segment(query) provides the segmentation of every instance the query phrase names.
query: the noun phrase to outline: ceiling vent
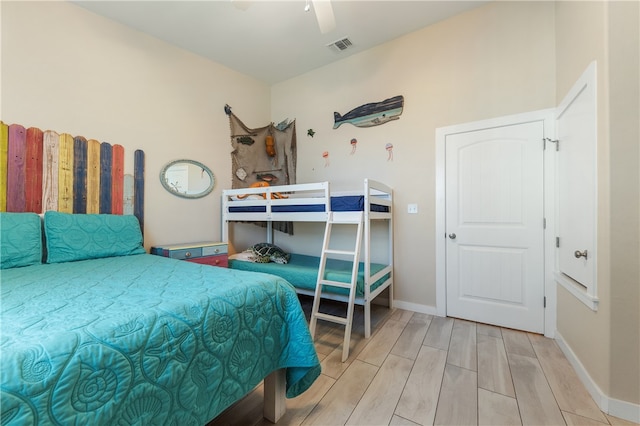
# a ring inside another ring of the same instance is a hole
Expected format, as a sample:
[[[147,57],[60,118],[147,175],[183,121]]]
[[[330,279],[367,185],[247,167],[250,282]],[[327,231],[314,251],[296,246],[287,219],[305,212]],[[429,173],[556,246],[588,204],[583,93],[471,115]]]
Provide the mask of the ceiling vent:
[[[326,46],[328,47],[335,52],[341,52],[352,46],[353,46],[352,42],[346,37],[329,44]]]

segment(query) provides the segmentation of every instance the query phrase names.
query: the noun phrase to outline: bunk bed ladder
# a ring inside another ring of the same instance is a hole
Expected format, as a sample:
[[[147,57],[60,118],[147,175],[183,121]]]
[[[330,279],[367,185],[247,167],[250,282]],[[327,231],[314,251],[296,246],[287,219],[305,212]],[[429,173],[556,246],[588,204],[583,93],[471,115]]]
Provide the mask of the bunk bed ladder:
[[[319,319],[340,324],[345,326],[342,358],[343,363],[348,358],[351,332],[353,321],[353,315],[359,264],[363,224],[363,212],[330,212],[326,224],[325,233],[318,274],[310,322],[310,331],[313,338],[318,318]],[[337,316],[319,312],[319,306],[324,286],[347,288],[349,292],[346,317]],[[355,246],[353,251],[331,249],[330,242],[333,224],[357,226]],[[342,282],[325,279],[325,271],[327,260],[335,257],[352,259],[352,267],[351,282]]]

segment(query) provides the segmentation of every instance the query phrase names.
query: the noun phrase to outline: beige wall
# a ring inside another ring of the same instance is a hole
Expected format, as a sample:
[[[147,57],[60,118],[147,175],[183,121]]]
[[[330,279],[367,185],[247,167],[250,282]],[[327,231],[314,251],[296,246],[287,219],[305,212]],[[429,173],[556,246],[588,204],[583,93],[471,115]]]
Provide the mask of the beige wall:
[[[298,182],[328,180],[337,187],[360,182],[366,177],[382,181],[394,187],[395,203],[395,297],[397,301],[435,308],[435,129],[443,126],[552,107],[555,101],[554,48],[554,11],[551,2],[500,2],[487,5],[285,82],[272,86],[272,119],[276,121],[285,117],[296,117],[298,130]],[[371,128],[358,128],[346,123],[333,131],[333,111],[344,113],[362,104],[381,100],[396,95],[404,95],[405,107],[399,120]],[[389,142],[394,146],[393,161],[388,161],[384,145]],[[408,203],[417,203],[420,212],[416,215],[407,213]],[[349,141],[355,137],[358,141],[357,152],[352,156]],[[324,167],[323,151],[330,152],[330,166]],[[282,245],[295,245],[296,241],[281,236]],[[305,134],[309,127],[317,131],[313,139]]]
[[[140,148],[146,153],[145,230],[145,245],[212,240],[220,239],[220,193],[230,185],[231,168],[228,118],[222,108],[227,102],[249,122],[262,125],[269,122],[270,94],[268,86],[222,66],[91,13],[67,2],[10,2],[2,1],[2,83],[0,119],[9,124],[14,123],[78,135],[124,146],[126,173],[132,173],[133,151]],[[181,199],[166,192],[159,182],[159,172],[167,162],[181,158],[197,159],[212,169],[217,180],[213,194],[198,200]]]
[[[640,2],[615,2],[609,4],[608,19],[609,40],[610,116],[611,175],[610,179],[611,219],[611,319],[610,394],[613,398],[640,403],[640,208]]]
[[[559,286],[558,293],[558,330],[601,391],[612,398],[636,404],[640,403],[640,321],[638,314],[640,306],[639,241],[640,237],[639,222],[638,145],[639,63],[640,45],[638,32],[639,15],[637,2],[556,2],[556,27],[557,101],[561,100],[577,78],[592,60],[598,62],[598,235],[598,248],[597,274],[599,305],[597,312],[592,311]]]
[[[597,271],[597,279],[599,307],[597,312],[592,311],[564,289],[558,285],[558,331],[581,360],[592,377],[606,394],[609,390],[609,380],[608,369],[610,353],[610,327],[609,238],[608,224],[609,220],[609,179],[609,148],[607,103],[603,100],[608,96],[606,61],[606,9],[604,2],[556,2],[556,23],[557,103],[561,101],[592,60],[597,60],[598,136],[598,198],[597,247],[598,258]]]

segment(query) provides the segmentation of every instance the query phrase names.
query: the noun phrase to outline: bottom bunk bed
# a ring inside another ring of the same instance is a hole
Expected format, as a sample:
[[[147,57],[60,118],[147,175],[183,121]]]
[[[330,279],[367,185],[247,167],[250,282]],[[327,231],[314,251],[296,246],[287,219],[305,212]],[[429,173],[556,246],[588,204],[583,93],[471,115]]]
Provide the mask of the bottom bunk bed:
[[[157,424],[204,425],[265,380],[265,417],[274,422],[284,413],[284,391],[289,398],[304,392],[320,374],[320,366],[302,309],[291,284],[278,277],[191,263],[144,253],[138,221],[134,216],[76,215],[47,212],[44,219],[48,264],[42,262],[41,217],[27,213],[1,213],[2,277],[0,316],[0,399],[3,425],[48,424]]]
[[[241,254],[229,256],[229,268],[239,270],[268,273],[283,278],[293,285],[298,293],[307,295],[314,296],[317,282],[320,263],[320,257],[292,253],[286,265],[273,262],[265,263],[255,262],[247,260],[247,256]],[[365,289],[365,263],[360,261],[357,278],[355,303],[365,307],[365,335],[369,338],[370,330],[370,302],[391,285],[391,274],[389,265],[370,263],[370,274],[374,279],[369,286],[368,293]],[[325,270],[325,279],[347,283],[351,282],[352,262],[338,259],[327,259]],[[323,297],[347,302],[349,290],[343,288],[326,286]]]

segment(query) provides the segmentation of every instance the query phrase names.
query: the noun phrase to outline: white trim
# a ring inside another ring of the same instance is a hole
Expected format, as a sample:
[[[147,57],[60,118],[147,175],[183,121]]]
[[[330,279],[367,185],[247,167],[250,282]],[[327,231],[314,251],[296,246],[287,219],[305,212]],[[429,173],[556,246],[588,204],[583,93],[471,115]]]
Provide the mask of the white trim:
[[[594,311],[598,310],[599,301],[598,297],[588,294],[587,289],[580,285],[574,280],[558,271],[554,271],[554,278],[558,284],[559,284],[580,301],[592,310]]]
[[[631,422],[640,423],[640,405],[612,398],[605,394],[591,377],[584,366],[557,330],[555,339],[558,345],[591,396],[602,411],[608,414]]]
[[[438,128],[436,130],[436,162],[435,166],[436,178],[435,198],[436,216],[435,242],[436,246],[436,315],[441,316],[446,316],[446,222],[445,199],[445,142],[448,135],[495,127],[543,121],[544,131],[544,136],[552,139],[555,134],[555,108],[536,111]],[[553,337],[556,327],[556,285],[552,271],[555,271],[555,196],[555,150],[547,149],[544,155],[544,198],[546,222],[545,237],[545,280],[544,285],[547,304],[544,324],[545,336]]]
[[[393,304],[395,308],[406,310],[419,313],[427,314],[431,315],[440,316],[437,311],[436,307],[427,305],[417,304],[409,302],[397,300],[394,300]]]

